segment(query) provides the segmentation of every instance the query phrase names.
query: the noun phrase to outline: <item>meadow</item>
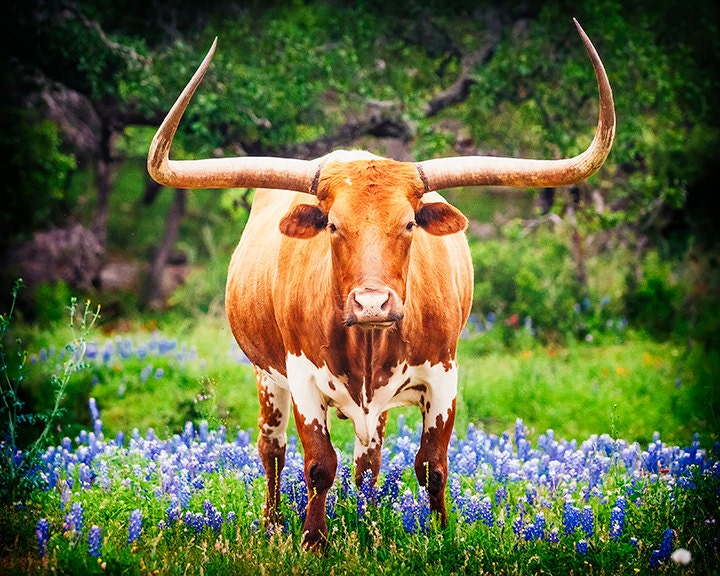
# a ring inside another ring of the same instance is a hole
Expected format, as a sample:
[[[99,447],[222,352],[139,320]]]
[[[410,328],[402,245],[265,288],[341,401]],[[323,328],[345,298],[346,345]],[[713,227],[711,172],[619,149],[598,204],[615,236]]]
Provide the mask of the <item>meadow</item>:
[[[218,317],[199,324],[169,327],[167,332],[153,320],[123,333],[75,335],[66,330],[37,331],[26,357],[26,383],[37,398],[52,399],[49,374],[69,374],[64,389],[66,411],[60,416],[49,447],[41,451],[34,473],[39,482],[22,502],[2,507],[3,571],[12,574],[304,574],[308,573],[477,574],[705,574],[717,572],[720,499],[720,466],[713,422],[701,411],[709,405],[712,365],[704,355],[706,375],[701,374],[691,352],[669,342],[656,342],[626,328],[600,341],[550,347],[521,332],[511,348],[501,343],[501,328],[474,318],[460,344],[462,373],[456,430],[451,443],[447,497],[451,508],[449,527],[441,529],[429,513],[426,494],[414,477],[411,466],[419,443],[418,413],[410,409],[391,412],[379,485],[355,487],[352,477],[352,428],[334,417],[331,430],[339,458],[336,480],[328,501],[330,539],[325,553],[305,553],[300,545],[306,495],[301,448],[292,430],[282,482],[284,527],[270,531],[261,525],[265,480],[256,450],[254,429],[257,410],[252,370]]]

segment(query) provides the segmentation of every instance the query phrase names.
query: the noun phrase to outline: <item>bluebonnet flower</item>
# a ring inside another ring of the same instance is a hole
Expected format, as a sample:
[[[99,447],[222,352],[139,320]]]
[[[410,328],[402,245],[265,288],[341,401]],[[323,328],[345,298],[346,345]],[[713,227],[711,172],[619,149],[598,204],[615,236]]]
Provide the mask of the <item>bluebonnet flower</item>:
[[[83,507],[81,502],[74,502],[71,507],[71,511],[66,517],[66,525],[67,529],[74,532],[78,535],[82,532],[84,525],[84,520]]]
[[[96,525],[92,525],[89,532],[88,539],[88,554],[94,557],[99,557],[101,552],[102,538],[102,532],[100,527]]]
[[[485,497],[480,503],[479,512],[480,518],[483,523],[489,527],[492,527],[494,523],[494,519],[492,509],[492,505],[489,497]]]
[[[100,418],[99,412],[95,398],[91,397],[88,402],[91,418],[92,422]]]
[[[593,510],[591,506],[584,506],[580,518],[580,522],[583,530],[587,538],[591,538],[594,533],[594,514]]]
[[[221,513],[214,507],[210,501],[206,499],[203,504],[204,514],[204,519],[207,526],[218,532],[222,529],[223,517]]]
[[[142,531],[142,513],[140,509],[136,509],[131,512],[129,521],[128,530],[128,539],[127,543],[128,545],[140,538]]]
[[[47,550],[47,546],[49,538],[49,530],[50,524],[47,519],[43,518],[38,521],[36,527],[36,536],[38,548],[38,552],[40,557],[45,557]]]
[[[375,486],[372,480],[372,473],[370,470],[366,470],[363,474],[359,490],[360,494],[364,497],[365,501],[373,504],[377,502],[377,491]]]
[[[578,528],[580,521],[580,514],[578,508],[574,506],[570,500],[566,499],[564,503],[563,512],[563,523],[565,534],[568,535],[572,534]]]
[[[674,530],[670,528],[666,528],[664,532],[662,540],[659,549],[655,550],[651,553],[650,562],[651,569],[655,570],[667,562],[670,558],[673,549],[675,538],[675,534]]]
[[[417,531],[418,526],[416,506],[415,500],[410,490],[406,489],[403,494],[400,503],[401,518],[403,526],[406,532],[413,533]]]
[[[621,507],[616,504],[612,509],[610,513],[610,519],[609,536],[611,540],[618,540],[624,531],[625,521],[625,512],[624,507]]]
[[[576,551],[580,554],[584,556],[587,555],[588,551],[588,544],[587,540],[583,539],[580,539],[576,544]]]
[[[426,490],[421,487],[418,492],[418,496],[417,501],[410,490],[406,489],[403,494],[399,503],[401,518],[405,532],[414,533],[425,531],[429,517],[429,504]]]
[[[513,521],[512,526],[513,531],[516,537],[520,538],[523,534],[525,528],[523,520],[521,516],[517,516]]]
[[[460,478],[459,474],[453,473],[450,477],[448,484],[451,502],[454,510],[458,510],[461,508],[462,490]]]
[[[480,515],[480,500],[476,494],[470,495],[469,494],[464,500],[465,507],[464,505],[463,515],[466,522],[470,524],[476,522]]]
[[[670,528],[666,528],[664,532],[662,541],[659,550],[661,556],[665,559],[669,558],[672,551],[675,539],[675,534],[674,530]]]
[[[186,510],[184,521],[186,525],[192,529],[197,533],[201,532],[205,526],[205,519],[203,515],[199,513],[194,513]]]

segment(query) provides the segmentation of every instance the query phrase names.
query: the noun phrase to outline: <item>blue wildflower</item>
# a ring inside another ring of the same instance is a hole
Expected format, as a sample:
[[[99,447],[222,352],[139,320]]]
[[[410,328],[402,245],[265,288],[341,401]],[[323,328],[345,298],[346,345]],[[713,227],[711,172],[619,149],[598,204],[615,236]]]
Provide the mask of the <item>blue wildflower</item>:
[[[360,492],[365,498],[366,502],[373,503],[377,503],[377,491],[374,484],[373,485],[372,473],[370,470],[366,470],[363,474],[361,481],[360,488]]]
[[[673,545],[675,540],[675,531],[671,528],[666,528],[665,532],[664,532],[662,541],[660,546],[659,551],[663,559],[668,559],[673,549]]]
[[[521,516],[517,516],[513,521],[512,526],[513,531],[516,537],[522,537],[524,530],[524,524],[523,520]]]
[[[95,398],[91,397],[88,402],[90,412],[92,421],[98,420],[100,416],[99,412]]]
[[[470,524],[476,522],[480,515],[480,501],[477,495],[474,494],[470,496],[469,493],[467,498],[465,498],[464,517],[465,521]]]
[[[591,538],[594,533],[594,514],[593,510],[591,506],[584,506],[580,518],[580,522],[583,530],[587,538]]]
[[[479,512],[480,518],[483,523],[488,526],[492,527],[494,523],[494,519],[492,510],[492,506],[490,498],[486,496],[480,503]]]
[[[38,521],[36,527],[36,535],[39,555],[41,558],[46,556],[47,551],[47,546],[49,538],[49,527],[50,525],[48,520],[44,518]]]
[[[102,532],[100,527],[96,525],[92,525],[89,532],[88,539],[88,554],[96,558],[100,556],[100,552],[102,543]]]
[[[140,376],[140,378],[142,382],[146,382],[152,372],[153,368],[152,364],[147,364],[142,370]]]
[[[588,544],[587,540],[583,539],[580,539],[576,544],[576,551],[580,554],[584,556],[587,555],[588,551]]]
[[[66,520],[68,525],[68,529],[78,534],[83,531],[84,523],[84,518],[83,507],[81,502],[74,502],[72,505],[70,514],[67,516]]]
[[[570,500],[566,499],[564,503],[563,512],[563,521],[564,531],[566,535],[572,534],[578,528],[580,521],[580,514],[578,508],[574,506]]]
[[[185,514],[184,523],[192,529],[197,533],[201,532],[205,526],[205,519],[203,515],[199,513],[195,513],[188,511]]]
[[[210,501],[206,499],[203,504],[204,514],[204,518],[206,525],[210,527],[217,532],[221,531],[222,526],[223,518],[222,514],[214,507]]]
[[[131,512],[129,521],[128,530],[128,545],[140,538],[142,531],[142,513],[140,509],[136,509]]]
[[[460,477],[457,473],[453,473],[450,478],[448,483],[449,489],[450,497],[452,504],[453,509],[457,510],[461,508],[461,502],[462,498]]]
[[[610,521],[609,536],[611,540],[618,540],[622,534],[625,526],[625,510],[619,506],[616,504],[612,509],[610,513]]]
[[[664,532],[662,541],[659,548],[651,553],[650,566],[653,570],[658,569],[661,565],[666,563],[670,558],[672,552],[675,539],[675,534],[674,530],[670,528],[666,528]]]

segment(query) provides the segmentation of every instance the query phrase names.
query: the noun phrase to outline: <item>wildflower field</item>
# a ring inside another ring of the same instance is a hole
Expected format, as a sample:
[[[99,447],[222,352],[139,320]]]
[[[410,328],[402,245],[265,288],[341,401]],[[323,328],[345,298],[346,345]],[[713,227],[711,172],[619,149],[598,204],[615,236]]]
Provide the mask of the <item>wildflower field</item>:
[[[42,450],[29,473],[35,480],[31,491],[1,511],[3,552],[0,573],[17,574],[550,574],[706,574],[719,573],[720,466],[712,435],[690,436],[686,444],[668,443],[657,433],[645,442],[625,440],[605,432],[569,440],[549,429],[540,432],[516,418],[507,429],[490,433],[491,423],[472,422],[468,406],[460,416],[450,446],[449,525],[443,530],[429,513],[427,495],[415,479],[412,467],[421,434],[414,411],[391,413],[379,484],[355,486],[352,466],[351,431],[333,419],[333,436],[338,454],[337,478],[328,498],[329,544],[323,553],[305,553],[300,544],[303,518],[308,496],[303,475],[303,457],[297,438],[291,434],[282,482],[284,526],[270,531],[261,524],[265,482],[252,428],[230,408],[219,409],[225,371],[241,374],[235,381],[244,395],[242,417],[253,421],[257,412],[250,368],[237,349],[201,339],[191,345],[153,330],[135,339],[119,335],[27,350],[27,371],[69,373],[87,384],[67,394],[83,398],[80,425],[63,424],[64,433]],[[608,378],[621,380],[644,365],[660,374],[659,381],[670,380],[664,393],[682,415],[682,391],[673,371],[640,355],[637,366],[608,370]],[[185,389],[194,400],[193,417],[179,426],[157,407],[179,410],[175,392]],[[126,404],[146,412],[156,427],[122,427],[123,417],[105,418]],[[538,366],[541,346],[517,352],[515,362],[535,361]],[[496,400],[497,413],[515,410],[500,390]],[[211,349],[224,361],[219,373],[205,358]],[[579,354],[594,371],[592,347]],[[666,348],[650,348],[654,358],[670,351]],[[467,337],[464,346],[477,346],[477,335]],[[26,456],[19,450],[11,455],[18,463]],[[652,383],[653,373],[649,369],[640,377]],[[479,378],[470,360],[470,378]],[[579,380],[589,377],[569,367]],[[211,373],[210,381],[196,375]]]

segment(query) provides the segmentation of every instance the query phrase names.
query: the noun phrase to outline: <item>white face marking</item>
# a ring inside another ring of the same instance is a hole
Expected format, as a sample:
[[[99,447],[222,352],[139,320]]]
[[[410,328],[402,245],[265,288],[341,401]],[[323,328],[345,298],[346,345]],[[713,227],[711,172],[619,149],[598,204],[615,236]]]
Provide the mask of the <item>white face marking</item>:
[[[395,367],[386,385],[377,388],[368,402],[366,393],[362,395],[361,406],[351,398],[346,386],[346,379],[335,376],[325,367],[316,367],[304,355],[294,356],[289,354],[286,361],[289,387],[298,410],[307,425],[317,420],[327,434],[327,409],[334,406],[353,422],[356,436],[355,458],[381,441],[376,434],[380,416],[388,409],[401,406],[420,405],[420,397],[426,403],[422,410],[427,412],[424,419],[426,429],[435,427],[439,414],[445,422],[457,392],[458,372],[456,362],[448,371],[441,363],[432,365],[428,362],[418,366],[408,366],[401,364]],[[411,388],[418,385],[425,385],[424,391]],[[427,402],[431,405],[427,411]]]

